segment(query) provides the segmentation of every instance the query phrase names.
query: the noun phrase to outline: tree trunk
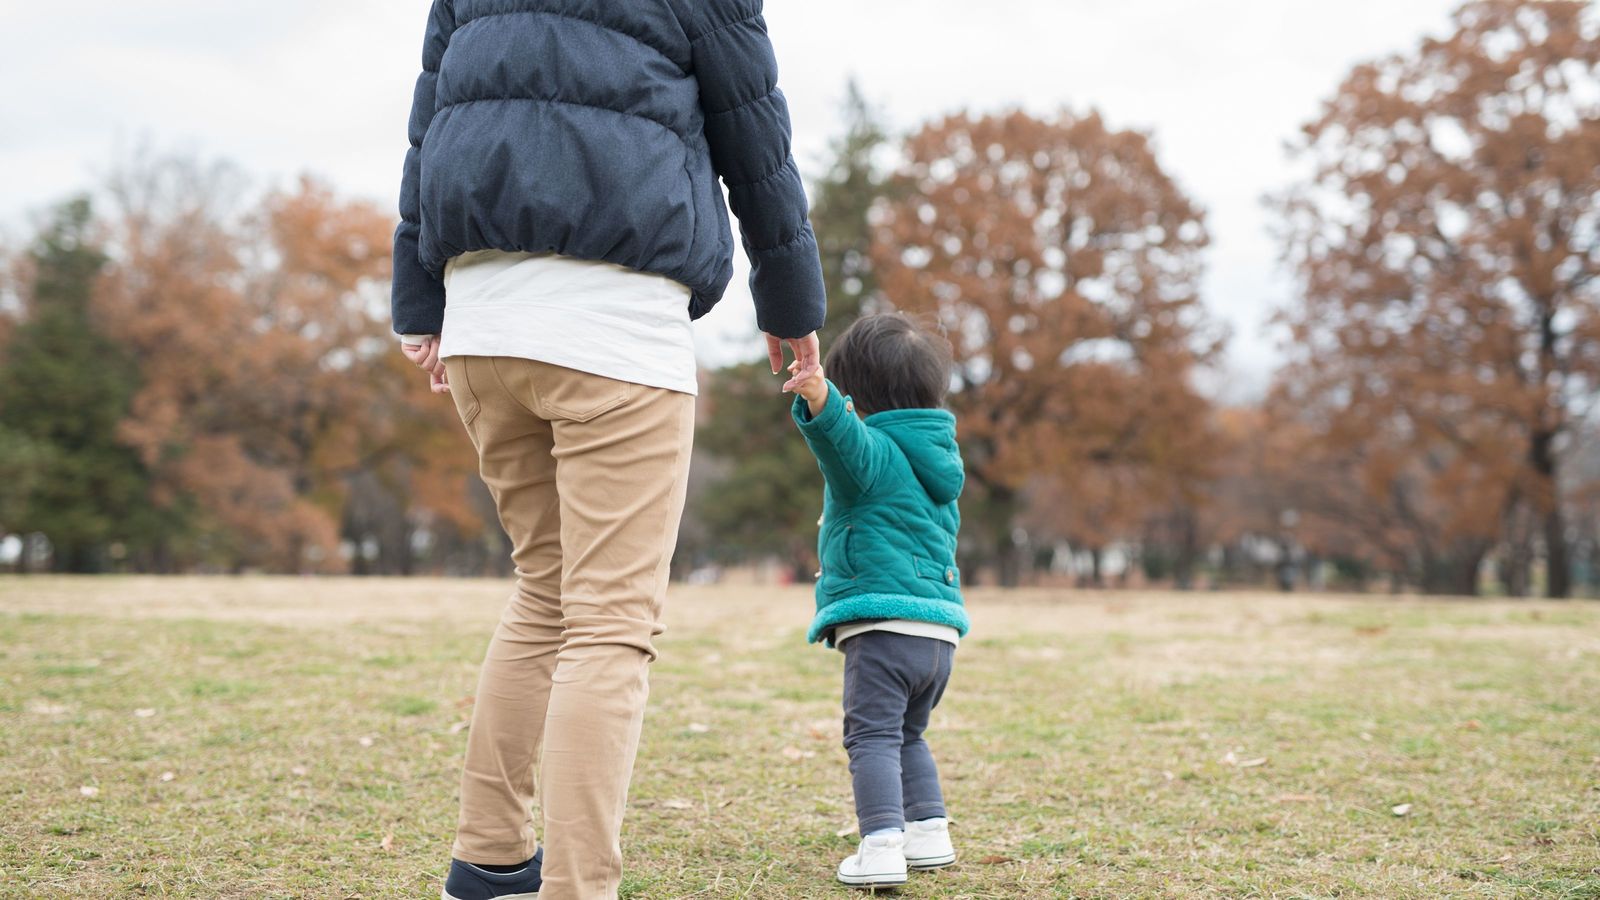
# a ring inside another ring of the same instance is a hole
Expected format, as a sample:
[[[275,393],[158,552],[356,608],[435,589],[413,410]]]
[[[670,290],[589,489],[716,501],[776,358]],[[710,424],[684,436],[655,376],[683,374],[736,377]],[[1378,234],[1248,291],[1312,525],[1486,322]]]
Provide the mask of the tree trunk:
[[[1474,597],[1479,595],[1479,571],[1483,556],[1482,552],[1470,552],[1463,555],[1424,559],[1421,583],[1422,592],[1429,595],[1461,596]]]
[[[1502,554],[1500,564],[1502,586],[1509,597],[1527,598],[1531,590],[1531,555],[1526,543],[1519,541],[1512,541]]]
[[[1571,595],[1571,566],[1565,519],[1557,496],[1544,518],[1544,536],[1546,547],[1547,573],[1547,587],[1546,596],[1551,599],[1568,599]]]
[[[1011,532],[1007,528],[996,540],[997,574],[1000,587],[1015,587],[1019,585],[1022,565],[1019,552],[1013,541]]]
[[[1529,451],[1530,463],[1542,482],[1543,494],[1539,499],[1545,504],[1543,526],[1547,567],[1547,597],[1554,599],[1567,599],[1571,592],[1571,572],[1555,443],[1560,426],[1559,420],[1553,424],[1549,421],[1550,410],[1541,410],[1533,431]],[[1555,322],[1556,309],[1554,303],[1544,303],[1540,321],[1540,385],[1547,384],[1551,374],[1558,370],[1556,352],[1558,337]]]
[[[1193,591],[1200,553],[1197,517],[1188,511],[1179,514],[1178,521],[1179,540],[1173,564],[1173,574],[1176,587],[1181,591]]]

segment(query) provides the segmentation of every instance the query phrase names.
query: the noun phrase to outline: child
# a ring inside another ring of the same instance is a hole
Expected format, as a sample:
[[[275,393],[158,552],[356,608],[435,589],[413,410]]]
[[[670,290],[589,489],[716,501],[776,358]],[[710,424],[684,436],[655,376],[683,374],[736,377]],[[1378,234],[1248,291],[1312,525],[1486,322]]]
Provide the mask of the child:
[[[903,315],[889,314],[860,318],[838,341],[824,361],[833,383],[818,372],[797,386],[793,415],[826,480],[819,549],[821,565],[809,642],[825,641],[844,652],[844,743],[849,755],[861,841],[859,851],[839,864],[838,880],[850,886],[875,887],[904,884],[909,870],[939,868],[955,862],[936,765],[922,734],[950,676],[955,648],[968,629],[955,560],[959,515],[957,501],[965,480],[952,414],[941,408],[950,379],[950,346]]]

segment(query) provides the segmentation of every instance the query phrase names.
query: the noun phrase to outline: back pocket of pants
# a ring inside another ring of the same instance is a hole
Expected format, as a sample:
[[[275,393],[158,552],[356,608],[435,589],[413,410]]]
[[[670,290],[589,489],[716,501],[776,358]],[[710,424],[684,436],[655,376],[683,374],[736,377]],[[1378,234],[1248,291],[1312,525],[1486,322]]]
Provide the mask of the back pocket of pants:
[[[587,422],[626,403],[640,386],[626,382],[574,370],[559,369],[544,379],[538,400],[549,418],[580,422]]]

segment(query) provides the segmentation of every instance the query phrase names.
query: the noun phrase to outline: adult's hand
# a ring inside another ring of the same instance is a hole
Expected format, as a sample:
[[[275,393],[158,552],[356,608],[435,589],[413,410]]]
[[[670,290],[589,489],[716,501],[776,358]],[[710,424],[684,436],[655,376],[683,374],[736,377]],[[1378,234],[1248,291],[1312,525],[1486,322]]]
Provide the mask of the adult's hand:
[[[791,377],[783,386],[783,391],[792,391],[820,370],[820,346],[818,336],[814,332],[802,338],[781,339],[772,335],[766,335],[770,363],[773,374],[777,374],[784,368],[784,356],[783,347],[786,343],[793,353],[798,366]]]
[[[436,394],[449,392],[448,376],[443,360],[439,358],[440,339],[436,336],[428,336],[419,344],[402,343],[401,348],[404,355],[418,367],[429,373],[431,391]]]

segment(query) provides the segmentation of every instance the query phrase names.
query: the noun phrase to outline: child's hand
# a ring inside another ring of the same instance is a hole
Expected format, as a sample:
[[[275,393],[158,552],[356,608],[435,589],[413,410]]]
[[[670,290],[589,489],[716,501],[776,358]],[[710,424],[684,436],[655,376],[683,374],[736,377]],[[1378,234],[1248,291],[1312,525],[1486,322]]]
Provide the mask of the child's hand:
[[[824,372],[818,365],[813,370],[810,375],[802,380],[794,387],[794,391],[806,400],[810,413],[814,417],[820,414],[825,407],[829,397],[829,391]],[[789,366],[790,375],[799,375],[801,362],[797,360]]]

